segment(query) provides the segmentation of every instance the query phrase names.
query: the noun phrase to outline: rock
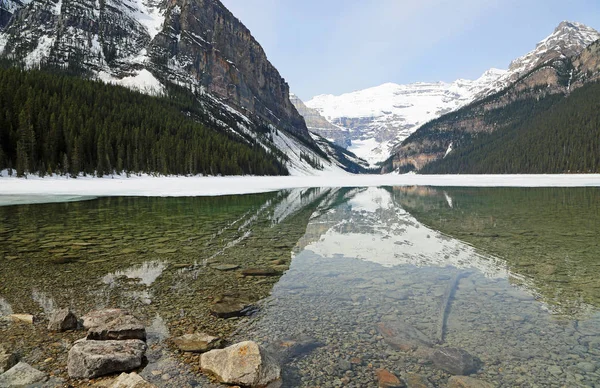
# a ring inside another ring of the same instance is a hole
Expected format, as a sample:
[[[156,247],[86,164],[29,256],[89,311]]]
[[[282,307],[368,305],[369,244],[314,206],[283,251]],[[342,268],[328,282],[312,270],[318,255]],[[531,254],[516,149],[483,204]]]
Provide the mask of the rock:
[[[156,386],[146,381],[140,376],[137,373],[133,372],[128,374],[123,372],[108,388],[156,388]]]
[[[109,340],[104,341],[84,340],[80,340],[75,343],[69,352],[68,357],[68,372],[70,377],[77,379],[93,378],[117,372],[125,372],[130,371],[140,366],[146,350],[146,344],[140,340],[123,340],[119,341]]]
[[[398,350],[405,351],[413,350],[419,347],[431,347],[431,343],[428,337],[416,328],[405,322],[397,319],[380,322],[377,326],[379,333],[383,336],[385,341],[393,348]]]
[[[406,379],[407,387],[410,388],[429,388],[430,385],[425,377],[415,373],[409,373],[406,375]]]
[[[377,369],[376,373],[378,381],[378,388],[404,388],[405,384],[393,374],[385,369]]]
[[[216,265],[211,267],[220,271],[231,271],[239,268],[240,267],[239,265],[231,264],[222,264],[220,265]]]
[[[0,376],[0,387],[5,387],[26,386],[38,383],[41,383],[47,380],[47,376],[42,372],[23,362],[19,362],[14,366]]]
[[[479,369],[480,361],[461,348],[439,348],[434,351],[431,356],[431,360],[436,367],[454,375],[468,375],[474,373]]]
[[[576,365],[578,369],[579,369],[587,373],[592,373],[596,371],[597,367],[593,363],[589,362],[581,362]]]
[[[11,314],[7,317],[11,320],[15,322],[22,322],[32,324],[34,323],[34,316],[29,314]]]
[[[250,315],[256,311],[256,307],[249,304],[243,301],[231,300],[224,300],[219,302],[212,305],[211,308],[210,313],[214,316],[225,319],[235,317],[245,316]]]
[[[173,341],[178,348],[182,351],[187,352],[203,353],[219,347],[221,344],[221,340],[217,337],[211,336],[207,334],[203,333],[195,333],[193,334],[187,334],[176,338],[175,337]]]
[[[251,341],[245,341],[221,350],[212,350],[201,355],[201,367],[203,372],[211,374],[215,376],[222,382],[226,384],[247,386],[254,387],[263,387],[280,380],[281,376],[281,370],[279,365],[257,344]]]
[[[2,346],[0,344],[0,375],[10,369],[18,363],[18,359],[17,355],[7,350]]]
[[[302,337],[291,339],[285,339],[276,341],[268,346],[267,349],[268,353],[281,364],[285,364],[296,358],[303,356],[311,352],[315,349],[324,345],[313,338],[308,336],[300,336]]]
[[[547,367],[547,371],[551,374],[555,376],[562,376],[563,374],[563,370],[561,367],[554,365]]]
[[[452,376],[448,382],[448,388],[493,388],[496,387],[492,384],[484,381],[469,377],[465,376]]]
[[[272,268],[248,268],[250,269],[246,269],[242,270],[242,275],[247,276],[259,276],[263,277],[272,276],[276,276],[281,275],[281,273]]]
[[[67,308],[58,310],[51,314],[49,319],[48,330],[53,331],[63,332],[64,331],[77,329],[78,325],[78,320],[76,316]]]
[[[146,340],[146,331],[144,325],[136,318],[127,311],[120,309],[108,309],[104,310],[99,310],[88,313],[83,319],[84,328],[88,329],[87,340],[122,340],[133,339]]]

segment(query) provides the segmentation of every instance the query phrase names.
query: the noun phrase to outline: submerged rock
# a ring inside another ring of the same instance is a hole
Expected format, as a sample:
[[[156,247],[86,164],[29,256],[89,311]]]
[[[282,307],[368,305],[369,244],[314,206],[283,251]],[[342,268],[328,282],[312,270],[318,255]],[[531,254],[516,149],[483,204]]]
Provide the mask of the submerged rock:
[[[480,361],[464,350],[459,348],[439,348],[434,351],[431,356],[431,360],[436,367],[454,375],[468,375],[477,371],[480,365]]]
[[[378,331],[382,335],[384,339],[392,348],[403,351],[413,350],[419,347],[431,347],[431,343],[428,337],[420,331],[411,325],[400,319],[381,321],[377,326]]]
[[[252,305],[246,300],[236,295],[222,295],[217,298],[216,299],[215,303],[211,306],[210,313],[214,316],[225,319],[234,317],[247,316],[252,314],[257,311],[257,307]]]
[[[226,384],[247,386],[252,387],[266,387],[273,383],[279,383],[281,378],[281,371],[280,367],[266,351],[253,341],[247,341],[236,344],[224,349],[218,350],[212,350],[201,355],[201,367],[203,372],[216,376],[218,380]]]
[[[429,388],[430,386],[429,382],[428,381],[425,377],[415,373],[407,373],[406,378],[407,388]]]
[[[402,388],[407,387],[399,378],[389,371],[385,369],[377,369],[376,373],[378,381],[378,388]]]
[[[267,347],[267,352],[281,364],[287,363],[294,359],[310,353],[315,349],[324,345],[313,338],[308,336],[302,336],[297,338],[279,340],[272,343]]]
[[[63,332],[64,331],[77,329],[78,325],[78,320],[74,313],[72,313],[70,309],[66,308],[64,309],[60,309],[56,311],[51,315],[49,319],[48,330],[53,331]]]
[[[47,376],[42,372],[23,362],[19,362],[6,372],[0,375],[0,387],[11,387],[26,386],[41,383],[47,380]]]
[[[449,380],[448,384],[448,388],[494,388],[494,385],[484,381],[469,377],[465,376],[452,376]]]
[[[242,275],[245,276],[253,276],[258,277],[258,276],[262,277],[275,276],[281,275],[281,273],[273,268],[250,268],[242,270]]]
[[[221,265],[216,265],[211,267],[220,271],[231,271],[240,268],[240,266],[239,265],[231,264],[219,264]]]
[[[68,357],[68,372],[70,377],[77,379],[93,378],[117,372],[127,372],[139,367],[146,352],[146,344],[140,340],[128,340],[116,341],[108,340],[104,341],[84,340],[80,340],[75,343],[69,352]]]
[[[127,310],[117,309],[94,310],[83,317],[83,327],[88,330],[87,340],[124,340],[133,339],[146,340],[146,331],[144,325]]]
[[[190,352],[203,353],[219,347],[222,341],[217,337],[211,336],[207,334],[203,333],[195,333],[193,334],[186,334],[182,336],[174,338],[173,341],[178,348],[182,351],[186,352]]]
[[[108,388],[156,388],[156,386],[148,382],[136,373],[132,372],[133,373],[122,373]]]

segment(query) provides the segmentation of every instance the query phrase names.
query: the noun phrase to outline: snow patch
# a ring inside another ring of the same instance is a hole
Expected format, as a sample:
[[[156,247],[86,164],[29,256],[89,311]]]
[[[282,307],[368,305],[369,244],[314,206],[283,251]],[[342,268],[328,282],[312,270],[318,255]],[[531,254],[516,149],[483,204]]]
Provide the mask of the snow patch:
[[[147,94],[156,95],[164,93],[164,87],[152,73],[145,69],[143,69],[135,75],[119,79],[105,72],[98,72],[98,78],[104,82],[124,86],[134,90],[138,90]]]
[[[129,8],[131,16],[138,21],[141,25],[145,27],[152,40],[162,29],[165,19],[164,12],[161,12],[158,6],[150,4],[148,0],[124,0],[124,2]]]
[[[25,58],[25,64],[27,68],[30,68],[40,64],[40,63],[50,55],[50,51],[55,42],[55,37],[46,36],[44,35],[39,38],[37,47],[28,54]]]

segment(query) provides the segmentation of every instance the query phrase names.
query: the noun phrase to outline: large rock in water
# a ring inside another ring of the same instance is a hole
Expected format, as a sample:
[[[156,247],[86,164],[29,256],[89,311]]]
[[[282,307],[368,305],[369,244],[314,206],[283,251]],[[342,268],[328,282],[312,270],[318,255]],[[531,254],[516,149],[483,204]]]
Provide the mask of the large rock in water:
[[[83,317],[83,327],[88,330],[87,340],[122,340],[133,339],[146,340],[146,331],[143,324],[127,310],[119,309],[106,309],[93,311]]]
[[[387,343],[395,349],[402,351],[407,351],[416,349],[418,347],[431,347],[431,343],[428,337],[416,328],[404,321],[400,319],[381,321],[377,326],[379,332]]]
[[[274,386],[270,383],[280,383],[281,373],[280,366],[256,343],[252,341],[245,341],[221,350],[213,350],[201,355],[201,367],[203,372],[211,374],[215,376],[222,382],[226,384],[253,387],[259,387]]]
[[[42,372],[32,367],[28,363],[20,362],[0,376],[0,387],[15,387],[32,385],[34,384],[43,382],[47,380],[47,376]]]
[[[221,342],[219,338],[203,333],[195,333],[193,334],[186,334],[182,336],[174,338],[173,342],[181,351],[188,352],[203,353],[211,350],[220,346]]]
[[[60,309],[51,314],[49,321],[48,330],[60,332],[77,329],[78,325],[78,320],[76,316],[67,308],[63,309]]]
[[[82,340],[76,342],[69,352],[68,357],[68,372],[70,377],[77,379],[93,378],[113,373],[130,371],[140,366],[147,348],[145,342],[140,340],[104,341]]]
[[[431,356],[431,360],[436,367],[454,375],[468,375],[477,371],[480,366],[480,361],[464,350],[457,348],[439,348],[434,351]]]

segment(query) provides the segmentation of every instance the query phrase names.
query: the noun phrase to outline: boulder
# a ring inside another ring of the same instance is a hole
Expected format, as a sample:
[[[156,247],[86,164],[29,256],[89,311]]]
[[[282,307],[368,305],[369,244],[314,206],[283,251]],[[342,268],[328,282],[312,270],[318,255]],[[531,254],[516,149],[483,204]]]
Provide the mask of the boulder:
[[[17,355],[7,350],[1,345],[0,346],[0,375],[10,369],[18,363],[18,359]]]
[[[493,388],[496,387],[492,384],[484,381],[469,377],[465,376],[452,376],[449,380],[448,384],[448,388]]]
[[[431,360],[436,367],[454,375],[468,375],[477,371],[480,365],[480,361],[464,350],[459,348],[439,348],[434,351],[431,356]]]
[[[72,313],[70,309],[66,308],[64,309],[60,309],[52,313],[49,319],[48,330],[60,332],[77,329],[78,325],[78,320],[74,313]]]
[[[123,373],[116,379],[114,381],[108,388],[156,388],[156,386],[148,382],[136,373],[133,372],[128,374],[127,373]]]
[[[279,382],[281,378],[281,371],[280,367],[266,351],[253,341],[246,341],[231,346],[224,349],[212,350],[201,355],[201,365],[202,371],[213,375],[220,381],[226,384],[254,387],[266,387],[273,383]]]
[[[399,319],[381,321],[377,326],[379,332],[387,343],[393,348],[402,351],[407,351],[416,349],[419,347],[431,347],[431,343],[428,337],[416,328],[404,321]]]
[[[385,369],[377,369],[376,373],[378,381],[378,388],[402,388],[407,387],[399,378],[389,371]]]
[[[178,348],[182,351],[187,352],[203,353],[219,347],[221,344],[221,340],[217,337],[211,336],[207,334],[203,333],[196,333],[192,334],[186,334],[182,336],[174,338],[173,341]]]
[[[138,340],[123,340],[119,341],[109,340],[102,341],[86,340],[81,340],[76,342],[70,350],[68,356],[68,372],[70,377],[77,379],[93,378],[117,372],[127,372],[139,367],[142,363],[145,352],[147,348],[145,342]]]
[[[41,383],[47,380],[47,376],[42,372],[23,362],[19,362],[6,372],[0,375],[0,387],[5,387],[26,386]]]
[[[126,340],[131,339],[146,340],[146,331],[143,323],[126,310],[118,309],[108,309],[93,311],[83,317],[83,327],[88,330],[87,340]]]

